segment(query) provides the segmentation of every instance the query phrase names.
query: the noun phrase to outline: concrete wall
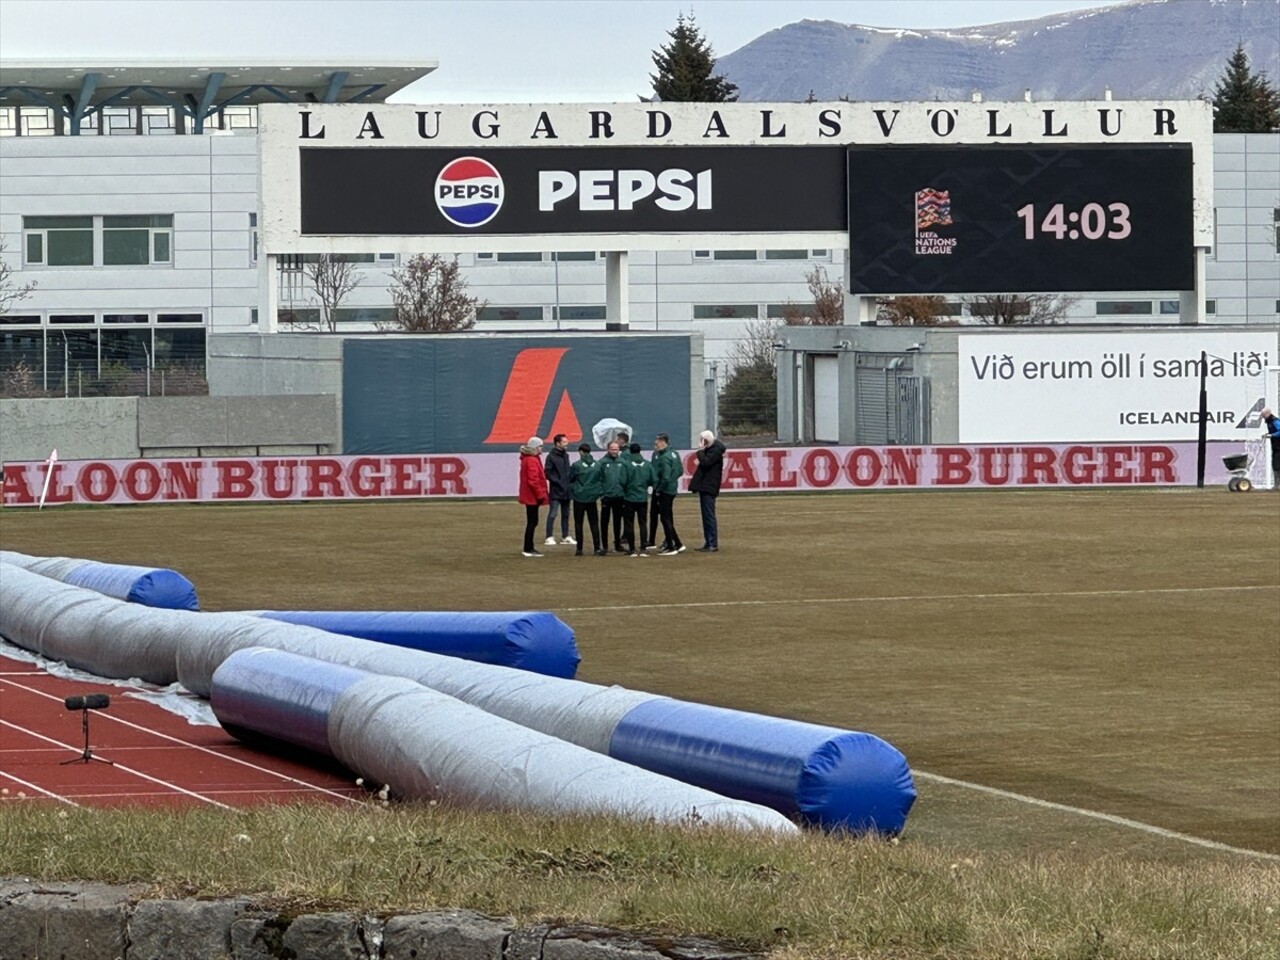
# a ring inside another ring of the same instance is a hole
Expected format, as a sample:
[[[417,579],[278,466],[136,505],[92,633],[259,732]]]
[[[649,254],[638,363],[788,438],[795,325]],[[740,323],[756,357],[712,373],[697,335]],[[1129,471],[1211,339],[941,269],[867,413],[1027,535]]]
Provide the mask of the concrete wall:
[[[46,399],[0,400],[0,462],[44,460],[55,447],[60,459],[122,459],[138,457],[138,397],[120,398]]]
[[[0,462],[44,460],[55,447],[60,459],[133,459],[141,457],[180,456],[341,453],[337,399],[332,395],[266,397],[184,397],[0,400]]]

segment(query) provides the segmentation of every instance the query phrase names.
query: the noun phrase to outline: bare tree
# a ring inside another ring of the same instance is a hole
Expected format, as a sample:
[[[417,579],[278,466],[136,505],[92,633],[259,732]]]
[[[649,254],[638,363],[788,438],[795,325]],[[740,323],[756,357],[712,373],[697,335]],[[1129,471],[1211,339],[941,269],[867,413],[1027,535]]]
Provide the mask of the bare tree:
[[[394,319],[386,324],[379,324],[379,328],[414,332],[451,332],[468,330],[474,328],[476,313],[487,304],[467,294],[467,281],[462,277],[457,257],[446,260],[441,254],[416,254],[401,269],[392,270],[392,282],[389,288],[394,309]]]
[[[320,303],[320,327],[334,333],[337,328],[336,312],[348,295],[362,282],[363,278],[350,259],[341,255],[321,254],[313,261],[307,262],[304,269]]]
[[[16,271],[4,257],[6,246],[4,240],[0,238],[0,316],[8,314],[16,304],[29,297],[36,287],[36,282],[32,281],[19,285],[15,276]]]
[[[895,297],[877,299],[877,320],[896,326],[928,326],[951,325],[957,323],[949,314],[948,300],[940,296],[899,296]]]
[[[50,396],[36,377],[36,369],[21,357],[13,365],[4,370],[0,383],[0,396],[11,398],[33,398]]]
[[[783,320],[788,326],[817,325],[826,326],[843,324],[845,295],[842,285],[837,281],[829,279],[823,266],[815,266],[805,277],[812,301],[805,305],[787,304],[783,311]]]
[[[774,342],[778,324],[768,320],[757,320],[747,326],[741,339],[736,342],[729,356],[729,373],[720,392],[719,412],[721,430],[730,435],[776,433],[777,375]]]
[[[1078,299],[1054,294],[1011,295],[984,294],[965,298],[971,316],[983,325],[1024,325],[1051,324],[1061,322]]]

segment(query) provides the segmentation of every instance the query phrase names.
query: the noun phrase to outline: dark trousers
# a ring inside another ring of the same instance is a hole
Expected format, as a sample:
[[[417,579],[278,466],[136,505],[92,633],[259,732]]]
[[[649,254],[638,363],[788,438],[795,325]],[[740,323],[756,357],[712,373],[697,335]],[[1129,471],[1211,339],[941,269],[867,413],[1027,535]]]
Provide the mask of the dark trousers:
[[[604,547],[607,551],[611,520],[612,518],[613,538],[615,549],[620,549],[619,545],[622,539],[622,525],[625,512],[625,501],[620,497],[606,497],[601,500],[601,532],[604,543]]]
[[[636,521],[639,517],[639,525],[642,538],[647,520],[647,502],[639,502],[625,501],[625,521],[623,531],[623,539],[629,553],[637,552],[636,529]]]
[[[600,534],[598,508],[595,501],[585,502],[573,501],[573,506],[575,537],[578,552],[583,551],[584,541],[583,520],[585,515],[588,521],[591,537],[592,551],[600,550]]]
[[[561,521],[561,539],[567,538],[569,531],[569,500],[554,500],[550,500],[545,536],[549,538],[553,536],[554,522],[559,513]]]
[[[660,493],[653,491],[649,504],[649,519],[647,529],[647,537],[645,540],[645,545],[652,546],[656,544],[656,534],[660,519],[661,510],[660,507]]]
[[[668,548],[673,549],[681,546],[682,542],[676,530],[673,511],[675,495],[671,494],[660,493],[655,495],[657,500],[657,517],[660,521],[663,529],[664,542]]]
[[[701,515],[705,544],[710,547],[718,548],[718,531],[716,515],[716,495],[703,492],[699,492]]]
[[[525,505],[526,517],[523,552],[534,552],[534,534],[538,525],[539,515],[539,505]]]

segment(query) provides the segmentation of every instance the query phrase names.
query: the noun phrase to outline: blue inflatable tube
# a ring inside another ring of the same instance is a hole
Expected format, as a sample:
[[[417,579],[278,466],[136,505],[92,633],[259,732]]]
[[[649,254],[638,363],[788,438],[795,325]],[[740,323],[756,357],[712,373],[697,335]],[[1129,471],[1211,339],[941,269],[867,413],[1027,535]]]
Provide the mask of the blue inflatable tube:
[[[333,757],[328,731],[329,718],[337,698],[354,684],[370,676],[369,672],[333,663],[296,656],[265,648],[251,648],[239,652],[224,660],[213,675],[209,701],[219,721],[226,730],[241,739],[252,741],[259,735],[266,735],[328,757]]]
[[[484,663],[506,666],[553,677],[573,679],[580,660],[572,628],[551,613],[534,611],[490,612],[262,611],[255,615],[283,622],[315,628],[338,634]]]
[[[185,577],[172,570],[86,561],[66,574],[65,582],[126,601],[160,609],[199,610],[199,605],[194,585]]]
[[[917,793],[903,753],[875,735],[659,697],[629,710],[616,725],[607,751],[614,758],[726,795],[760,804],[827,830],[900,834]]]

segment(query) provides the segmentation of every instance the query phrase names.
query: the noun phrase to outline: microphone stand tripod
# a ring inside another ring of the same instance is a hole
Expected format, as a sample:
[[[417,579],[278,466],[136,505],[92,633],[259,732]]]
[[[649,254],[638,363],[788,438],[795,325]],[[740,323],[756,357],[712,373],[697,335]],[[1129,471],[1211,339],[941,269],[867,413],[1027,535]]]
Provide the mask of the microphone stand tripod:
[[[114,761],[95,756],[89,744],[89,715],[90,711],[87,707],[82,709],[82,727],[84,742],[82,754],[78,757],[62,762],[58,765],[66,765],[74,763],[87,763],[94,761],[114,766]]]

